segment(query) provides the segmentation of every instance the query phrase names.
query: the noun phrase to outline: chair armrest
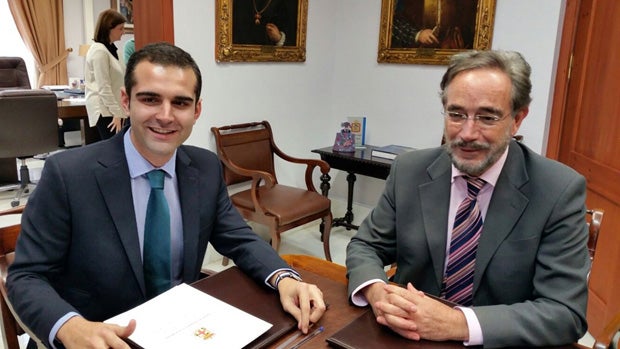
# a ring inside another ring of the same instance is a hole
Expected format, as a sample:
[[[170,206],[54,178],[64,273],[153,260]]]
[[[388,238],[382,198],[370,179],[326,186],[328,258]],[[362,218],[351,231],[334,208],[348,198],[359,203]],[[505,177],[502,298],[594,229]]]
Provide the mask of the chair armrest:
[[[330,170],[330,165],[326,161],[318,159],[297,158],[289,155],[280,150],[277,146],[273,145],[274,149],[274,153],[284,160],[293,163],[302,164],[306,164],[305,179],[305,183],[308,190],[311,191],[318,192],[316,189],[312,180],[312,174],[315,168],[318,167],[323,175],[327,175]]]

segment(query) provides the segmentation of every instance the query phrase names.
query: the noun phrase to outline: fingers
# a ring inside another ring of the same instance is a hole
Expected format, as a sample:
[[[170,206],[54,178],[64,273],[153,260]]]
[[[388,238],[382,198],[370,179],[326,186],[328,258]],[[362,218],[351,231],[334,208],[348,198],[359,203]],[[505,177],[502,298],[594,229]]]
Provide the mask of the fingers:
[[[295,317],[298,322],[298,328],[305,334],[307,333],[311,323],[318,322],[324,313],[326,308],[323,298],[323,294],[317,286],[289,279],[281,280],[279,287],[281,302],[285,310]]]
[[[133,320],[130,320],[127,326],[123,327],[118,327],[122,330],[119,332],[117,332],[118,336],[123,338],[127,338],[128,337],[135,331],[136,325],[136,320],[132,319]]]

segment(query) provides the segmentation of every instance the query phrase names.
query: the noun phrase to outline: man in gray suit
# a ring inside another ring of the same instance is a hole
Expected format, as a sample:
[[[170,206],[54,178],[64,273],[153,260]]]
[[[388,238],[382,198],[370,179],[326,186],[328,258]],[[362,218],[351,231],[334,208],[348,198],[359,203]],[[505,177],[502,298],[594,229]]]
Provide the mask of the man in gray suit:
[[[299,278],[268,244],[251,231],[229,200],[219,159],[210,151],[182,144],[188,137],[201,111],[201,74],[193,58],[186,52],[169,44],[151,44],[133,54],[128,63],[121,100],[126,113],[130,115],[131,126],[109,140],[55,155],[47,159],[39,184],[29,200],[22,219],[22,229],[17,244],[14,262],[10,268],[7,282],[10,299],[19,317],[49,348],[129,348],[123,340],[135,330],[136,322],[132,319],[127,326],[117,326],[100,322],[147,301],[149,297],[143,262],[147,254],[145,225],[150,187],[147,172],[165,171],[163,191],[169,208],[169,233],[157,235],[170,241],[167,249],[166,287],[197,281],[209,241],[221,253],[233,259],[237,265],[257,282],[278,291],[283,308],[298,320],[298,327],[307,334],[309,323],[318,321],[325,310],[322,293],[316,286],[303,283]]]
[[[396,157],[379,203],[364,221],[347,247],[347,261],[350,301],[359,306],[370,304],[379,323],[412,340],[459,340],[468,345],[482,345],[486,347],[559,345],[577,341],[586,332],[587,276],[590,265],[586,247],[588,236],[585,221],[585,179],[568,167],[534,153],[523,144],[512,140],[528,112],[531,99],[530,67],[519,53],[499,51],[469,51],[453,57],[440,85],[445,121],[444,128],[445,146],[437,148],[410,152]],[[467,199],[480,225],[474,230],[475,244],[459,245],[457,227],[464,218],[458,206]],[[406,287],[388,285],[384,267],[393,263],[398,264],[393,281]],[[481,180],[482,188],[468,200],[468,181]],[[448,306],[428,295],[458,300],[459,306]],[[449,297],[453,278],[457,278],[461,286],[453,297]],[[453,262],[466,255],[473,258],[457,267]]]

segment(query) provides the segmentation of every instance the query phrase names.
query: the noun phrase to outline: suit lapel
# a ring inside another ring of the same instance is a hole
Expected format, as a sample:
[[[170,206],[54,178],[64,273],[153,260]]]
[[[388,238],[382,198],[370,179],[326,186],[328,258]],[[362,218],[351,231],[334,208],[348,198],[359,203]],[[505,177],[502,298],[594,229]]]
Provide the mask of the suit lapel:
[[[183,278],[184,282],[190,282],[195,280],[195,272],[197,263],[202,263],[202,261],[198,261],[198,250],[197,246],[199,241],[200,226],[199,177],[200,174],[197,168],[191,166],[191,160],[181,146],[177,152],[176,172],[178,177],[177,181],[179,190],[180,202],[182,214],[183,230]]]
[[[122,244],[138,283],[143,293],[145,292],[144,279],[140,248],[135,217],[135,211],[133,205],[132,193],[128,166],[123,146],[123,135],[119,134],[109,141],[109,146],[105,147],[98,161],[101,166],[94,173],[95,177],[113,223],[115,226]]]
[[[438,290],[442,288],[443,272],[446,255],[445,255],[447,240],[447,221],[450,198],[451,163],[447,154],[443,151],[441,156],[428,167],[427,172],[431,180],[422,184],[419,186],[420,196],[420,202],[425,203],[421,205],[424,223],[424,227],[434,271],[436,277]]]
[[[523,154],[518,145],[513,141],[510,145],[507,159],[501,172],[494,190],[485,219],[482,233],[480,238],[476,257],[476,261],[474,277],[474,295],[479,285],[483,275],[491,259],[501,244],[507,237],[522,214],[530,200],[521,192],[520,188],[529,181],[524,162]]]

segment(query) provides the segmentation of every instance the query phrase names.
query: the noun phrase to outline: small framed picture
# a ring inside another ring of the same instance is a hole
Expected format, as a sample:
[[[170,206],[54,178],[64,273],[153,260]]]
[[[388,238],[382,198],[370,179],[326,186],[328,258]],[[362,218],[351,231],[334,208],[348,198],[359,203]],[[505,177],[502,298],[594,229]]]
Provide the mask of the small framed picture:
[[[124,16],[128,20],[125,24],[125,33],[133,33],[134,27],[133,4],[133,0],[111,0],[111,8],[115,9]]]

